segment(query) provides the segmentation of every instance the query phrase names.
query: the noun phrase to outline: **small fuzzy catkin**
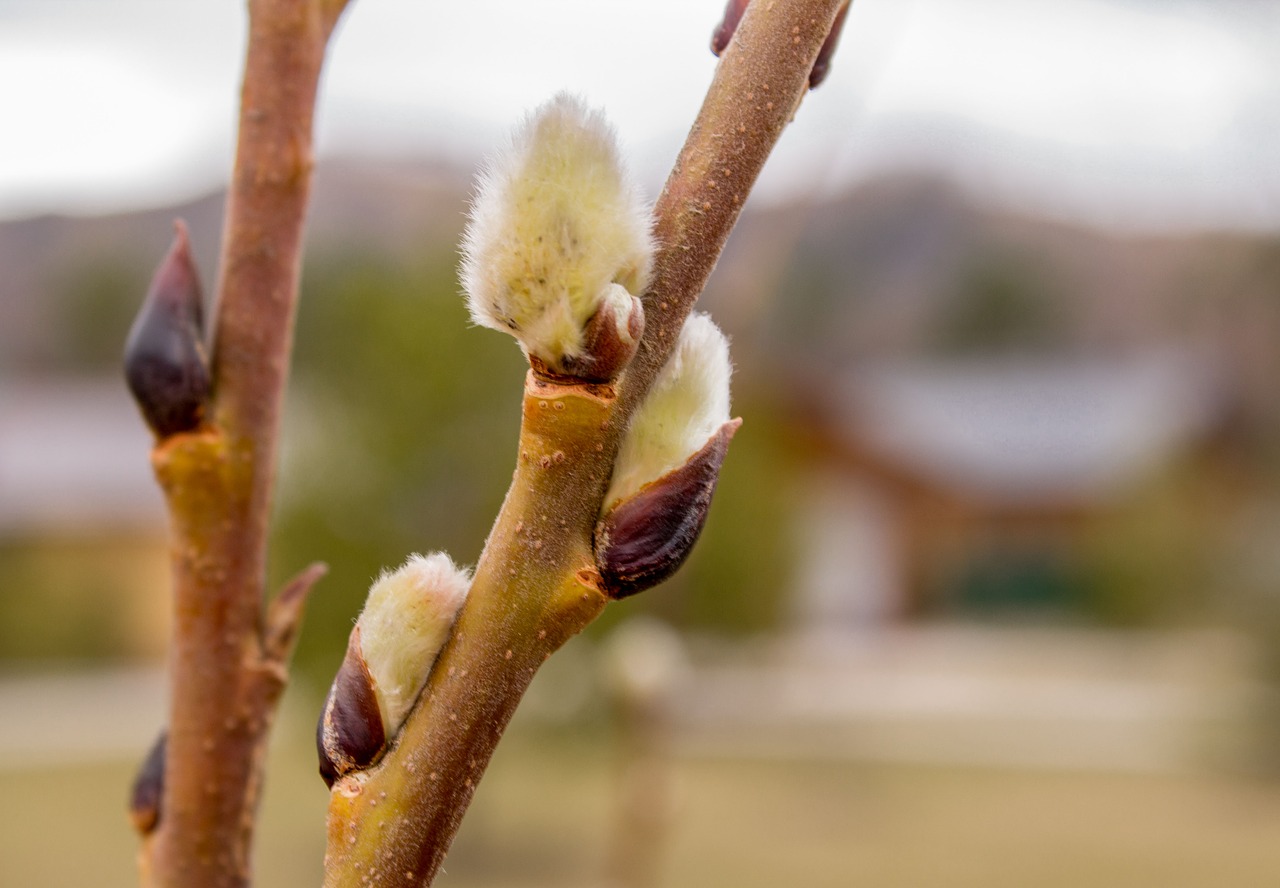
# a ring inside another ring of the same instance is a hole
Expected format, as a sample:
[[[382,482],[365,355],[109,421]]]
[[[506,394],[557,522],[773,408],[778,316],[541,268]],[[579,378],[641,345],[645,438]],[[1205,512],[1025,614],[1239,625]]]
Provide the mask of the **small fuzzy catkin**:
[[[358,622],[361,652],[373,681],[387,737],[394,736],[415,702],[465,600],[471,580],[468,572],[455,566],[444,552],[426,556],[413,554],[401,568],[382,574],[372,585]]]
[[[727,339],[707,314],[694,313],[686,321],[676,347],[631,421],[620,448],[610,487],[604,499],[604,508],[608,510],[619,501],[628,498],[643,486],[682,465],[694,454],[730,419],[730,386],[731,366]]]

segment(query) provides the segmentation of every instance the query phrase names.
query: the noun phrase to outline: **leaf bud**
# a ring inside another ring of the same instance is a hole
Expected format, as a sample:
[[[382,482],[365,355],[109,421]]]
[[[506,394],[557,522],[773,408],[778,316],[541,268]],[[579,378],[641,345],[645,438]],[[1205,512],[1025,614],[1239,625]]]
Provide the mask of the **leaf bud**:
[[[597,380],[612,378],[631,357],[631,351],[618,349],[601,308],[612,305],[615,330],[625,332],[636,325],[635,310],[622,296],[642,293],[649,279],[653,250],[650,212],[622,165],[615,135],[600,111],[588,109],[580,100],[563,92],[538,109],[515,132],[509,146],[492,160],[478,182],[463,245],[462,279],[471,315],[476,324],[512,333],[536,368],[550,374]],[[591,319],[599,317],[599,329],[592,330]]]
[[[130,820],[140,835],[145,836],[154,831],[160,821],[167,748],[168,731],[162,730],[153,744],[139,769],[131,789],[129,808]]]
[[[384,572],[372,585],[363,611],[349,638],[346,654],[331,688],[316,729],[321,774],[328,785],[349,772],[366,768],[380,757],[388,742],[394,739],[421,692],[437,656],[448,637],[470,586],[470,574],[459,568],[442,552],[426,556],[412,555],[403,566],[392,572]]]
[[[124,369],[127,383],[147,423],[160,439],[197,428],[203,420],[211,387],[210,371],[203,341],[202,292],[190,248],[186,226],[180,219],[175,224],[175,236],[172,246],[156,270],[143,304],[130,330],[124,351]]]

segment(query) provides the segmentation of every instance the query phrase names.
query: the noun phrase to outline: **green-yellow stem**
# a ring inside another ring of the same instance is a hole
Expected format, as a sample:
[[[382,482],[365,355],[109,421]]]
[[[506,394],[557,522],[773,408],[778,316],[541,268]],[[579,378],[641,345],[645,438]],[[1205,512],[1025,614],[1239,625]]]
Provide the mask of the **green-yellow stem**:
[[[589,542],[596,515],[583,507],[593,498],[597,504],[604,490],[590,492],[592,480],[603,476],[604,451],[593,442],[607,424],[616,399],[607,387],[560,386],[528,375],[516,475],[477,569],[465,608],[429,679],[417,708],[381,765],[337,782],[330,805],[326,884],[330,886],[377,884],[428,884],[439,865],[496,744],[535,671],[551,653],[595,618],[608,600],[599,587]]]

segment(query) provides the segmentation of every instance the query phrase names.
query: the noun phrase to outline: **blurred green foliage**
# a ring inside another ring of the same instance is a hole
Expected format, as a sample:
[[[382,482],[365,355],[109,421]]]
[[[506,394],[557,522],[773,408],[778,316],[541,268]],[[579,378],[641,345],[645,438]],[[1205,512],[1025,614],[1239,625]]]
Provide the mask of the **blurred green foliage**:
[[[1102,624],[1130,627],[1201,621],[1209,614],[1212,564],[1220,557],[1223,542],[1215,532],[1214,511],[1208,508],[1194,465],[1174,466],[1137,490],[1093,527],[1084,544],[1092,582],[1085,587],[1091,592],[1086,605]]]
[[[0,545],[0,660],[16,663],[58,660],[71,661],[116,659],[138,647],[138,588],[151,578],[146,574],[147,542],[123,537],[103,540],[40,538],[13,538]]]
[[[116,374],[120,372],[121,355],[129,328],[147,287],[150,273],[146,262],[135,256],[117,255],[98,255],[79,260],[58,274],[51,285],[59,335],[52,345],[48,360],[61,372]]]
[[[976,254],[956,276],[950,296],[942,304],[934,322],[932,347],[938,354],[960,356],[989,355],[1015,352],[1043,352],[1062,347],[1069,339],[1065,298],[1061,297],[1047,268],[1033,257],[997,250],[987,250]]]
[[[445,549],[459,562],[474,563],[505,490],[517,437],[523,360],[513,341],[471,327],[458,291],[451,256],[430,256],[412,268],[367,254],[324,256],[307,267],[295,339],[295,366],[283,438],[282,482],[272,555],[278,581],[312,560],[327,561],[331,571],[314,596],[300,646],[300,662],[331,677],[370,582],[381,569],[399,566],[410,552]]]

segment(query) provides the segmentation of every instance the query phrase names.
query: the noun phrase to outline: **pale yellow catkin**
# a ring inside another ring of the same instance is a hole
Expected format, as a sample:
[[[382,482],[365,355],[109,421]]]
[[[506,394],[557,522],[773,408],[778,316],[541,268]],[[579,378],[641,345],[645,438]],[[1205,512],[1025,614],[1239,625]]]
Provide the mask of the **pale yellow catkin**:
[[[676,347],[631,421],[622,443],[604,505],[606,511],[633,494],[641,487],[682,465],[708,441],[730,418],[730,377],[732,372],[727,338],[707,315],[695,312],[686,321]]]
[[[462,279],[472,318],[477,324],[512,333],[526,351],[556,369],[565,358],[582,356],[584,327],[614,283],[639,296],[648,281],[653,253],[650,212],[622,165],[614,133],[600,111],[588,109],[582,101],[563,92],[535,111],[514,133],[510,145],[497,155],[479,178],[463,243]]]
[[[386,735],[393,737],[414,704],[465,600],[471,580],[468,572],[455,566],[444,552],[425,556],[414,554],[398,569],[383,573],[372,585],[358,622],[362,655],[372,677]]]

